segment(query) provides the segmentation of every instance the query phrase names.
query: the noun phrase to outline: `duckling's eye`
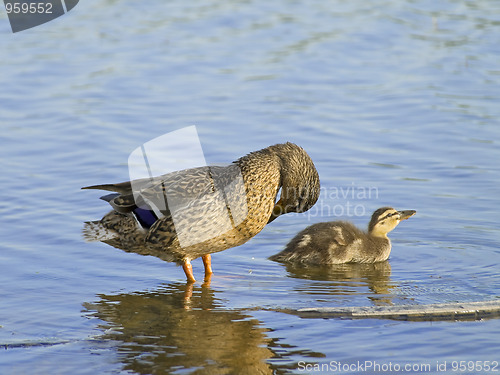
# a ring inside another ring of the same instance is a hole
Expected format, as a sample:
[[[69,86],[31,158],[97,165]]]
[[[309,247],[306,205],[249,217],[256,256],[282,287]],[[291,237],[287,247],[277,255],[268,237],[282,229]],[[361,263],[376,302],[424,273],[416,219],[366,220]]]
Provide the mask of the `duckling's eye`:
[[[386,219],[392,216],[392,214],[390,213],[388,214],[387,214],[379,219],[379,222],[381,222]]]
[[[384,220],[395,215],[396,215],[400,214],[397,212],[393,212],[395,213],[389,213],[383,217],[379,219],[379,223],[382,224],[384,223]]]

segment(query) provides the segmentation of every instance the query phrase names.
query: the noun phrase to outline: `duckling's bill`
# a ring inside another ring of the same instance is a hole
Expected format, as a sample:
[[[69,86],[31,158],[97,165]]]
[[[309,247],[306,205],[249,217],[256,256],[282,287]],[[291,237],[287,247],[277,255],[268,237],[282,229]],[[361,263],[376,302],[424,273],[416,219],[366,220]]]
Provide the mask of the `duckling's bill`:
[[[398,211],[398,212],[400,216],[400,221],[405,220],[416,214],[416,211],[414,210],[405,210],[403,211]]]

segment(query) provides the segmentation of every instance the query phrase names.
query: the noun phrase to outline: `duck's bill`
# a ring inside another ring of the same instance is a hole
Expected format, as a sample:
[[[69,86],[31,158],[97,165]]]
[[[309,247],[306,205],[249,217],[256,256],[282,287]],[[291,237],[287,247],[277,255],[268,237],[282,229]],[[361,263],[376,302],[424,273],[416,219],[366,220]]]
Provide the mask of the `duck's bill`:
[[[404,211],[399,211],[400,218],[401,222],[403,220],[405,220],[416,214],[416,211],[414,210],[406,210]]]
[[[273,211],[270,218],[268,222],[268,224],[275,220],[278,216],[281,216],[284,212],[285,214],[282,200],[280,199],[275,205],[273,209]]]

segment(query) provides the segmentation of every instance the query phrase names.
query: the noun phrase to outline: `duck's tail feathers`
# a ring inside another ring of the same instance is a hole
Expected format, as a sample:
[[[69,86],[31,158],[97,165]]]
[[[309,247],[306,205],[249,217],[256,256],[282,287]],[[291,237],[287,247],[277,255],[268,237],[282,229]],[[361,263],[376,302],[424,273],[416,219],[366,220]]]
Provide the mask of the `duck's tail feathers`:
[[[110,240],[117,237],[118,233],[105,227],[101,221],[86,221],[84,225],[82,232],[84,240],[88,242],[103,241]]]
[[[94,189],[110,191],[115,192],[122,194],[129,194],[133,191],[132,190],[131,182],[128,181],[126,182],[114,184],[107,184],[97,185],[82,187],[82,189]]]

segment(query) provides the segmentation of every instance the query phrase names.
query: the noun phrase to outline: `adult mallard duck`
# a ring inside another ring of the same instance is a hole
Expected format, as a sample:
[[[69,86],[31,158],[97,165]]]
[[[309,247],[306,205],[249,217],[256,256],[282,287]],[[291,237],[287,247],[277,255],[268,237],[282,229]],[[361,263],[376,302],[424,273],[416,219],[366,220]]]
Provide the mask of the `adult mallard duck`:
[[[391,231],[403,220],[407,219],[415,214],[415,210],[398,211],[390,207],[383,207],[376,210],[372,216],[366,232],[359,229],[349,222],[340,221],[316,223],[306,228],[300,232],[288,243],[283,251],[270,257],[271,260],[282,262],[292,262],[308,264],[332,264],[355,263],[373,263],[387,260],[391,251],[391,243],[387,235]]]
[[[309,155],[300,147],[292,143],[272,145],[244,156],[227,166],[210,166],[182,170],[153,178],[115,184],[89,186],[82,189],[99,189],[116,192],[102,197],[114,208],[100,220],[85,222],[84,235],[87,240],[99,240],[126,251],[155,256],[182,265],[188,281],[195,282],[190,261],[199,257],[203,259],[206,280],[212,273],[210,254],[243,244],[262,230],[264,226],[283,214],[294,212],[300,213],[309,210],[317,201],[320,189],[319,175]],[[276,201],[281,188],[280,200]]]

